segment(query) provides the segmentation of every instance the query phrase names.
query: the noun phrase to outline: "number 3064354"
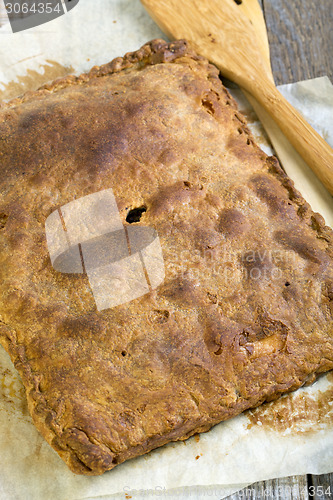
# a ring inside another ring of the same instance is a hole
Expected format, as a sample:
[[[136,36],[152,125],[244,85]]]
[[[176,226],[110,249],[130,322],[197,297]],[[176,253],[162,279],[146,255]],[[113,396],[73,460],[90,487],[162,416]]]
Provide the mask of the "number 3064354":
[[[46,13],[50,14],[54,12],[58,13],[62,12],[61,8],[61,4],[59,3],[54,4],[50,2],[38,2],[30,4],[31,3],[24,2],[22,3],[20,2],[5,3],[7,14],[27,14]]]

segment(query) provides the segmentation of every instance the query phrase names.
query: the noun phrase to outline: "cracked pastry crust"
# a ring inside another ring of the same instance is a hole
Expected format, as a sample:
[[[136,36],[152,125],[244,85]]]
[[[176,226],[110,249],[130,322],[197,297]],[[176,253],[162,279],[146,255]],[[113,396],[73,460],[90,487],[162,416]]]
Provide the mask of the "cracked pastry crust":
[[[219,79],[218,70],[193,52],[184,40],[170,44],[157,39],[134,52],[80,76],[68,76],[0,106],[0,149],[1,171],[0,208],[0,341],[9,353],[25,385],[31,415],[38,429],[73,471],[80,474],[100,474],[126,460],[173,441],[183,439],[313,380],[317,374],[333,368],[332,299],[333,295],[332,233],[319,214],[314,214],[273,157],[268,157],[255,143],[235,103]],[[97,312],[86,275],[59,273],[52,268],[46,244],[45,219],[57,208],[73,200],[112,187],[124,225],[129,210],[145,206],[138,224],[157,229],[164,257],[166,278],[157,289],[124,305]]]

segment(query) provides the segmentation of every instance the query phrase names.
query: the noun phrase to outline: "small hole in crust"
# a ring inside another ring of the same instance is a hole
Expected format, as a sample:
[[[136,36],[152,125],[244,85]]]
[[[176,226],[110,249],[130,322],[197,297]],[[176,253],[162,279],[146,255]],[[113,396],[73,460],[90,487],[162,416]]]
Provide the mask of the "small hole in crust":
[[[234,1],[237,5],[241,5],[242,4],[242,0],[234,0]]]
[[[243,134],[243,129],[239,128],[238,129],[237,128],[238,132],[240,135]]]
[[[209,114],[214,115],[215,113],[214,107],[212,102],[211,101],[208,97],[204,97],[201,102],[203,107],[206,109]]]
[[[1,213],[0,214],[0,229],[3,229],[5,226],[7,222],[9,216],[7,215],[9,214]]]
[[[144,206],[140,206],[142,207],[135,208],[130,210],[127,215],[126,218],[126,222],[131,223],[139,222],[143,213],[147,211],[147,208]]]
[[[290,282],[286,281],[285,284],[286,287],[289,287],[290,286]]]
[[[124,358],[127,354],[127,353],[124,349],[121,353],[121,354]]]
[[[188,190],[192,189],[196,189],[203,190],[203,185],[201,184],[194,184],[189,181],[183,181],[184,189]]]

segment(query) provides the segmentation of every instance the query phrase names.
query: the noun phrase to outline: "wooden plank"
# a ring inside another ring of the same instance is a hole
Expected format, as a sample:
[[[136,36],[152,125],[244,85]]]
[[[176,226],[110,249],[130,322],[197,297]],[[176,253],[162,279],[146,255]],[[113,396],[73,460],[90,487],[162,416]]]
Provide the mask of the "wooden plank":
[[[225,500],[309,500],[307,486],[307,480],[306,476],[291,476],[291,477],[275,479],[266,481],[257,482],[230,496]]]
[[[333,1],[321,0],[269,0],[263,0],[264,12],[270,45],[272,66],[276,84],[287,83],[327,75],[333,80],[333,67],[332,63],[333,43],[332,31],[333,19]]]
[[[309,500],[333,500],[333,474],[328,474],[324,475],[308,475],[308,482]]]

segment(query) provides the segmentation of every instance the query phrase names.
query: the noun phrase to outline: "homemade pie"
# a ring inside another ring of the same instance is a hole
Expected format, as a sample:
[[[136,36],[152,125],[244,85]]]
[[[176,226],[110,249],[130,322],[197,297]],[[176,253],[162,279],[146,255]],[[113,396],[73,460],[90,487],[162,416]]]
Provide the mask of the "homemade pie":
[[[185,439],[239,413],[313,381],[317,375],[333,368],[332,301],[333,297],[332,233],[320,215],[313,213],[274,157],[268,157],[255,143],[233,100],[220,81],[218,70],[192,51],[185,40],[168,44],[158,39],[136,51],[78,77],[68,76],[2,105],[0,113],[0,341],[9,353],[25,385],[30,412],[38,429],[73,471],[80,474],[100,474],[122,462],[173,441]],[[163,255],[164,277],[157,286],[124,303],[98,310],[87,272],[63,272],[52,265],[45,227],[50,216],[86,196],[112,191],[126,235],[142,225],[159,243]]]

